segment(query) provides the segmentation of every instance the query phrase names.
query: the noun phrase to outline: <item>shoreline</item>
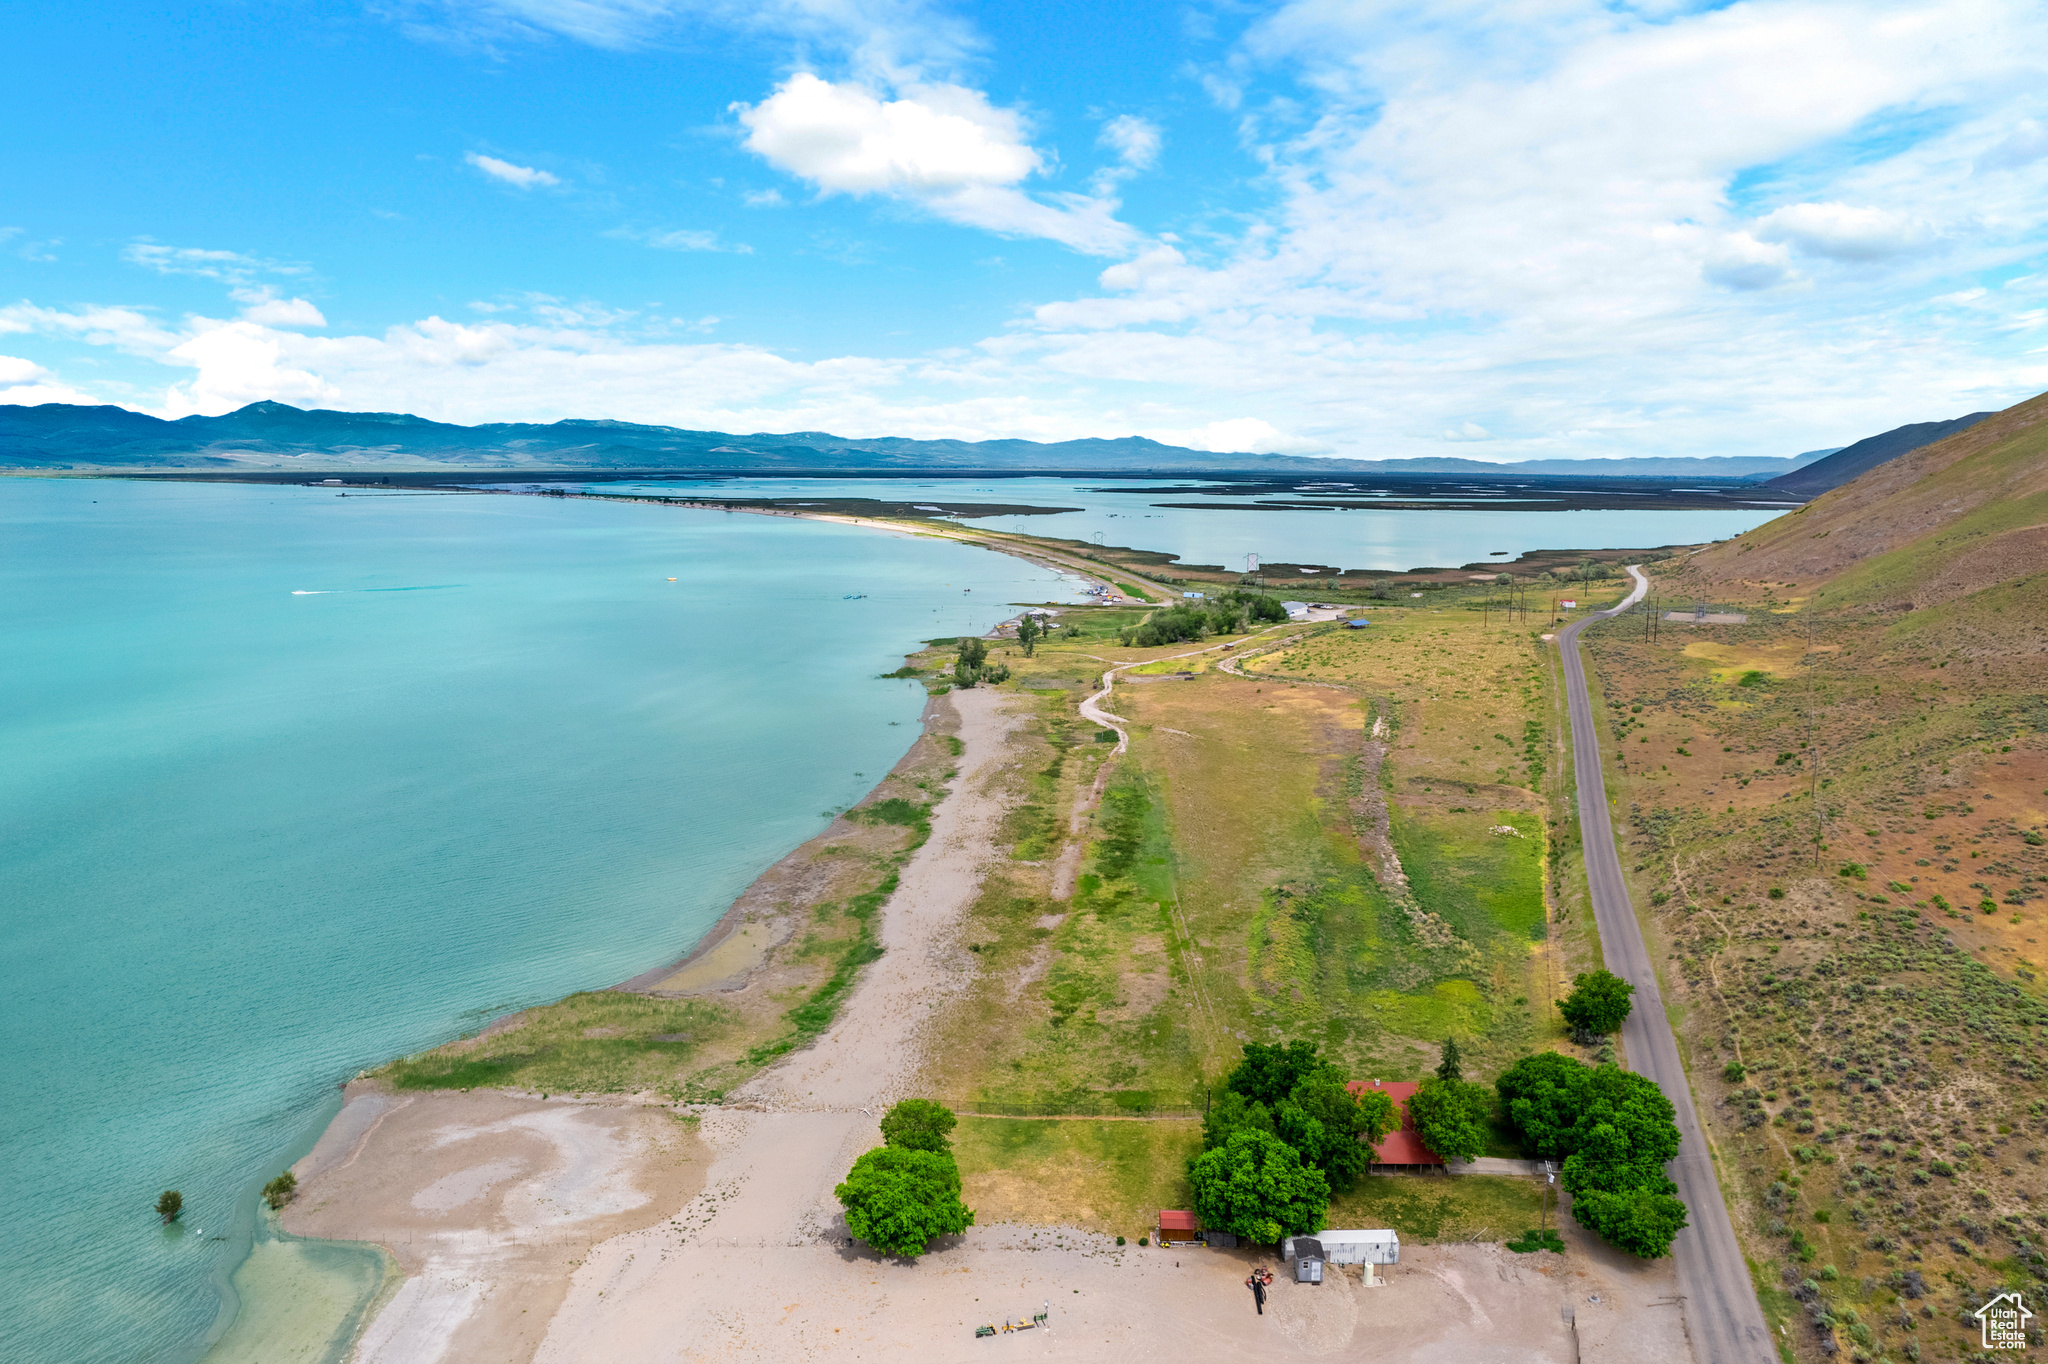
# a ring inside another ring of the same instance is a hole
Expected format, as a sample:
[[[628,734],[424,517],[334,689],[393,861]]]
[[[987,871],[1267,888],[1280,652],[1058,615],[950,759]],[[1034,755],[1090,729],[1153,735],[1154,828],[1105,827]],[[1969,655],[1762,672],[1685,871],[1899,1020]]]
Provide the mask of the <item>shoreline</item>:
[[[859,832],[861,826],[847,816],[876,802],[891,785],[930,760],[932,745],[943,745],[959,731],[960,718],[947,693],[928,694],[902,755],[860,798],[833,817],[825,827],[763,869],[681,955],[599,990],[666,996],[659,986],[706,962],[756,922],[772,921],[771,901],[815,864],[822,848]],[[353,1166],[365,1143],[396,1107],[464,1092],[428,1090],[395,1103],[387,1086],[366,1070],[343,1082],[344,1103],[315,1134],[307,1154],[291,1168],[300,1173],[301,1191],[340,1167]],[[337,1328],[349,1329],[313,1357],[336,1361],[353,1357],[417,1276],[420,1262],[384,1239],[287,1230],[280,1218],[276,1229],[296,1244],[341,1246],[373,1251],[392,1267],[368,1299],[353,1299]],[[273,1315],[257,1299],[264,1295],[237,1287],[238,1309],[220,1334],[203,1346],[199,1357],[208,1364],[231,1364],[251,1328],[252,1319]],[[949,539],[1015,557],[1067,577],[1082,575],[1081,568],[962,536],[945,535],[901,524],[826,515],[802,515],[806,519],[849,524],[893,534]],[[756,956],[727,974],[676,993],[714,1000],[746,989],[767,963],[766,956],[787,937],[765,937]],[[465,1040],[475,1041],[518,1027],[528,1010],[514,1010],[491,1020]],[[642,1095],[612,1095],[582,1099],[581,1105],[654,1109]],[[259,1233],[241,1262],[226,1272],[231,1281],[253,1264],[261,1240],[259,1207]],[[283,1216],[301,1224],[316,1211],[295,1200]],[[750,1085],[802,1053],[802,1049],[759,1068]],[[488,1089],[478,1092],[532,1105],[536,1096]],[[732,1110],[736,1096],[729,1096],[711,1111]],[[950,788],[936,805],[945,805],[957,792]],[[632,1229],[621,1226],[598,1240]],[[754,514],[798,515],[769,511]]]

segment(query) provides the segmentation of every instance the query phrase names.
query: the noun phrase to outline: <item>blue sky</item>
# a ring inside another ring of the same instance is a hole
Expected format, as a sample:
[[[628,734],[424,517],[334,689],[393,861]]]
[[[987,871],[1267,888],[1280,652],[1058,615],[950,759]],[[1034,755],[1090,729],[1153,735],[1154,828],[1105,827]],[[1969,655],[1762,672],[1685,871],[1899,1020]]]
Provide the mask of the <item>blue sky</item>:
[[[943,5],[912,0],[497,0],[493,3],[45,7],[8,18],[9,80],[0,83],[0,402],[112,402],[173,417],[263,399],[473,421],[605,417],[718,429],[1046,439],[1138,433],[1213,449],[1495,458],[1656,454],[1782,454],[2018,400],[2048,387],[2048,16],[2038,2],[1585,4],[1571,0]]]

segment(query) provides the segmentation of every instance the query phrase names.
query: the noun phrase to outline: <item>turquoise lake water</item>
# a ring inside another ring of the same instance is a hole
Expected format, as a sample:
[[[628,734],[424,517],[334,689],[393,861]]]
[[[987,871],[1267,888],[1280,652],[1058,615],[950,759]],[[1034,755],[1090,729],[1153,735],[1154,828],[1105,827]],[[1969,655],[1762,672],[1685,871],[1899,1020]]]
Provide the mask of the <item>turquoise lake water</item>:
[[[1161,488],[1225,486],[1196,479],[1159,478],[1141,482],[1080,478],[904,478],[732,479],[583,484],[581,490],[611,494],[641,491],[664,496],[859,497],[912,502],[994,502],[1075,509],[1059,513],[973,519],[967,524],[1178,554],[1182,562],[1244,570],[1248,553],[1268,562],[1402,571],[1425,566],[1453,567],[1539,549],[1649,548],[1724,539],[1753,529],[1795,505],[1721,510],[1314,510],[1256,510],[1158,505],[1211,500],[1199,494],[1160,493]],[[1283,506],[1293,499],[1287,495],[1235,496],[1213,500]]]
[[[256,1187],[306,1148],[355,1071],[472,1029],[501,1012],[614,982],[681,954],[757,873],[870,788],[915,736],[922,689],[880,677],[922,638],[988,628],[1016,601],[1068,599],[1071,587],[1019,561],[942,542],[800,521],[582,501],[479,495],[347,496],[303,488],[2,479],[0,496],[0,1021],[9,1042],[0,1130],[0,1354],[21,1361],[190,1361],[223,1323],[219,1283],[249,1247]],[[165,1232],[148,1209],[165,1187],[184,1193],[183,1229]]]

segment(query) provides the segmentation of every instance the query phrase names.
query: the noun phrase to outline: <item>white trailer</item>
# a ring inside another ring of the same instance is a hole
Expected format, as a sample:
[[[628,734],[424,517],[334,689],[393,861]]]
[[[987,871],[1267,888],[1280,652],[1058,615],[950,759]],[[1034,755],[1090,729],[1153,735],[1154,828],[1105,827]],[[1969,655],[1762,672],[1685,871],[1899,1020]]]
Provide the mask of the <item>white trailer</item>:
[[[1393,1230],[1324,1230],[1313,1238],[1320,1243],[1325,1261],[1330,1264],[1354,1264],[1393,1265],[1399,1263],[1398,1235]],[[1283,1245],[1283,1257],[1294,1258]]]

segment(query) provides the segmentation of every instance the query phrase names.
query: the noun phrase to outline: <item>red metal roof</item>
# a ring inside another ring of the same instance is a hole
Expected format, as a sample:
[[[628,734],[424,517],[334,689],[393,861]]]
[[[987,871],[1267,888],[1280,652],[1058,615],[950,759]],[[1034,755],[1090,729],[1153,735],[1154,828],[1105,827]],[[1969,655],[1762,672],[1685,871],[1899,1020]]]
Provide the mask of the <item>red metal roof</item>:
[[[1357,1094],[1376,1089],[1389,1095],[1395,1101],[1401,1122],[1401,1126],[1392,1132],[1375,1148],[1374,1162],[1381,1164],[1412,1165],[1416,1164],[1443,1165],[1445,1160],[1424,1145],[1416,1132],[1407,1112],[1407,1102],[1419,1086],[1414,1082],[1352,1081],[1347,1084],[1348,1091]]]
[[[1158,1227],[1163,1231],[1182,1231],[1195,1232],[1199,1230],[1199,1221],[1191,1211],[1163,1210],[1159,1214]]]

